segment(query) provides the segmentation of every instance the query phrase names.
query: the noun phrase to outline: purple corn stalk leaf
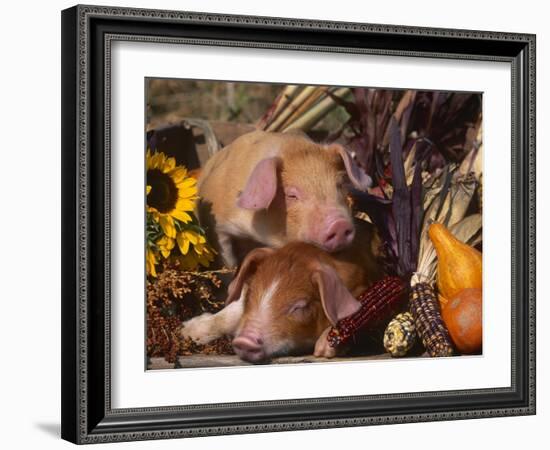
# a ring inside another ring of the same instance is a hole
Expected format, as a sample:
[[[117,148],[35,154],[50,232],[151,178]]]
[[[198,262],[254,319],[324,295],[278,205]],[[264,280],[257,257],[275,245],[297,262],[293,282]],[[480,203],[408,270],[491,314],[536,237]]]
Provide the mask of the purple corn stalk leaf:
[[[416,261],[418,261],[418,254],[420,242],[420,235],[423,212],[422,201],[422,168],[421,161],[417,159],[414,171],[413,180],[411,188],[411,258],[416,270]]]
[[[393,214],[396,224],[397,238],[399,258],[397,269],[398,275],[404,278],[408,278],[414,270],[416,265],[413,260],[411,250],[411,197],[406,182],[403,160],[403,154],[400,136],[400,131],[396,120],[392,117],[390,120],[390,156],[392,171],[393,197],[392,202],[393,210]]]

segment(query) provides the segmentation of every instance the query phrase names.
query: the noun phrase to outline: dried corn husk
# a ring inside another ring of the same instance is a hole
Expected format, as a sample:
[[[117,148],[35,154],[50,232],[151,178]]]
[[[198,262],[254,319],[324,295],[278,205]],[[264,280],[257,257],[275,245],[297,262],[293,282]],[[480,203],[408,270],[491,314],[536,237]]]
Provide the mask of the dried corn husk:
[[[283,131],[288,131],[298,129],[306,131],[312,128],[331,111],[339,105],[330,97],[326,97],[306,112],[291,124],[285,127]],[[347,88],[336,89],[333,95],[340,98],[347,96],[351,91]]]
[[[401,142],[405,142],[405,135],[408,123],[409,117],[407,113],[413,105],[416,97],[417,91],[412,90],[405,91],[398,104],[394,111],[393,116],[396,121],[400,123],[400,134]],[[389,127],[387,127],[384,135],[383,142],[382,142],[384,146],[388,145],[389,141]]]
[[[266,129],[269,131],[281,131],[282,126],[285,122],[305,101],[319,89],[318,87],[314,86],[306,86],[286,105],[279,115]]]
[[[264,130],[275,120],[284,109],[290,103],[297,93],[300,87],[296,85],[287,85],[281,93],[276,99],[270,109],[258,122],[256,126],[257,129]]]
[[[414,173],[415,172],[414,167],[414,162],[416,154],[417,147],[416,142],[409,152],[404,162],[404,169],[407,185],[410,186],[412,185]]]
[[[482,129],[479,125],[477,136],[473,144],[473,148],[464,159],[461,164],[457,171],[457,177],[464,177],[468,175],[473,176],[477,181],[481,177],[483,169],[483,156],[482,133]]]
[[[291,114],[284,122],[280,127],[283,130],[289,126],[310,109],[319,101],[326,96],[327,88],[322,87],[318,87],[298,108],[294,110]]]

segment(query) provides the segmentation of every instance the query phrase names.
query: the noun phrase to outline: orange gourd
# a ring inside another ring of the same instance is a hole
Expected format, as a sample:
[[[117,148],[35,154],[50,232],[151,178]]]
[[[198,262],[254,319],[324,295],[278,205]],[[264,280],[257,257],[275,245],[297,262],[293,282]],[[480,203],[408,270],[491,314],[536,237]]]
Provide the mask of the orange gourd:
[[[462,290],[469,288],[482,288],[482,256],[479,251],[455,238],[451,232],[443,225],[438,223],[434,223],[429,226],[428,233],[436,251],[438,259],[438,273],[437,284],[440,294],[447,299],[452,299],[458,295]]]
[[[482,290],[477,288],[469,288],[463,290],[456,296],[443,305],[442,312],[442,318],[446,325],[455,348],[461,353],[466,354],[473,354],[480,353],[482,348]]]

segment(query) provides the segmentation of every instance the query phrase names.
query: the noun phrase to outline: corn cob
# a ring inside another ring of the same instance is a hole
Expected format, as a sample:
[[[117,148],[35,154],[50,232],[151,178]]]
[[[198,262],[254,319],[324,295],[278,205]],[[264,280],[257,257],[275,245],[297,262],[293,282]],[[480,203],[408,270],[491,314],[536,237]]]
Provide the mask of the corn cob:
[[[361,308],[353,314],[339,321],[329,332],[327,338],[330,346],[335,347],[345,343],[361,329],[367,326],[374,326],[378,324],[383,320],[394,314],[399,307],[407,291],[407,284],[397,277],[388,276],[376,282],[357,298],[361,304]]]
[[[405,356],[409,350],[413,347],[416,341],[416,332],[413,318],[410,312],[406,312],[397,315],[394,319],[392,319],[386,328],[383,339],[384,348],[394,357]]]
[[[414,273],[411,279],[411,289],[409,303],[410,310],[414,319],[416,329],[429,355],[433,357],[450,356],[454,353],[448,331],[441,317],[440,305],[432,286],[429,282],[422,281],[418,273]]]

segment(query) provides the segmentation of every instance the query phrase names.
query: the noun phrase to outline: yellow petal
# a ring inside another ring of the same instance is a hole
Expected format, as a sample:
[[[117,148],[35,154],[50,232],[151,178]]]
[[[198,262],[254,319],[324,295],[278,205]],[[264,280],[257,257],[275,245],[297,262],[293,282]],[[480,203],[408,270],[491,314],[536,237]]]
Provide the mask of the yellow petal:
[[[187,170],[183,167],[179,166],[175,168],[170,172],[170,175],[176,185],[178,185],[183,182],[186,178],[187,174]]]
[[[150,159],[150,169],[158,169],[160,160],[162,159],[162,154],[160,153],[153,153],[153,154]]]
[[[194,202],[188,199],[179,199],[176,203],[175,209],[177,210],[184,211],[193,211],[195,204]]]
[[[178,234],[177,239],[178,244],[180,251],[185,256],[188,252],[190,243],[186,236],[184,232]]]
[[[197,185],[197,180],[191,177],[187,178],[184,178],[183,181],[176,181],[174,178],[174,181],[179,189],[186,189],[193,188]]]
[[[193,231],[189,230],[185,230],[183,233],[188,240],[194,245],[198,243],[198,234]]]
[[[175,165],[176,165],[175,158],[171,157],[168,157],[164,162],[164,163],[161,169],[163,173],[167,173],[174,169]]]
[[[148,195],[152,189],[152,186],[151,185],[147,185],[146,188],[146,194]]]
[[[164,234],[171,238],[176,238],[176,231],[173,219],[171,216],[167,215],[160,215],[159,218],[159,222]]]
[[[179,198],[189,198],[196,197],[198,192],[196,186],[190,186],[192,187],[187,186],[189,187],[178,188],[178,194]]]
[[[147,274],[149,274],[155,277],[157,277],[156,269],[155,266],[157,262],[154,254],[151,250],[147,250],[146,255],[146,270]]]
[[[158,152],[159,157],[158,158],[157,165],[158,169],[162,169],[164,166],[167,159],[167,156],[162,152]]]
[[[192,221],[192,217],[188,214],[186,212],[175,209],[171,212],[171,216],[179,220],[184,223],[188,223]]]
[[[157,245],[163,249],[169,251],[173,249],[175,245],[175,240],[165,235],[164,235],[157,241]]]

